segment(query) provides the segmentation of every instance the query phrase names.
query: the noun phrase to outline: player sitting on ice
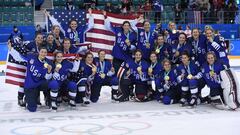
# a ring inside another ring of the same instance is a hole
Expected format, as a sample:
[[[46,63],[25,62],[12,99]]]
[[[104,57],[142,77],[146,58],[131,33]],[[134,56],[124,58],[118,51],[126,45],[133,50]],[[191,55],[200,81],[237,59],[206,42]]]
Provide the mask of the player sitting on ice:
[[[148,84],[151,91],[149,92],[152,92],[152,98],[157,99],[155,100],[160,100],[159,92],[158,92],[156,87],[154,88],[152,88],[152,85],[155,81],[155,79],[162,70],[162,66],[160,62],[158,62],[157,56],[156,52],[151,52],[150,57],[150,59],[151,63],[149,69],[148,67],[148,71],[149,79]],[[155,88],[155,92],[154,90]]]
[[[127,101],[129,100],[129,96],[137,101],[141,102],[149,100],[148,99],[148,93],[149,87],[147,82],[149,78],[148,75],[148,70],[149,66],[147,62],[143,60],[142,59],[142,53],[140,50],[136,50],[134,54],[135,59],[130,59],[123,63],[122,65],[125,71],[124,70],[123,76],[120,82],[120,89],[122,93],[122,94],[119,99],[120,102]],[[135,88],[134,86],[135,84]]]
[[[80,103],[84,106],[90,104],[91,89],[93,81],[97,72],[97,67],[94,65],[93,60],[93,54],[89,52],[90,53],[87,53],[85,57],[85,61],[81,62],[80,65],[79,69],[78,69],[77,73],[72,73],[70,77],[71,79],[72,80],[76,82],[77,84],[78,89],[76,99],[76,103]]]
[[[188,53],[189,52],[183,52],[181,55],[181,59],[182,63],[177,67],[178,77],[177,76],[178,82],[179,84],[180,82],[181,90],[181,94],[180,105],[183,106],[188,105],[191,107],[195,107],[193,106],[197,105],[198,91],[198,79],[201,78],[201,73],[199,68],[195,63],[194,61],[190,61],[190,57]]]
[[[111,86],[112,89],[111,94],[112,95],[111,98],[114,102],[115,101],[117,100],[118,88],[118,84],[119,82],[117,77],[115,73],[115,71],[110,61],[109,61],[105,59],[105,55],[106,55],[104,50],[100,50],[98,53],[98,58],[95,59],[94,62],[97,68],[97,73],[95,76],[91,90],[91,95],[90,100],[93,102],[97,102],[100,96],[101,89],[103,85]]]
[[[176,103],[179,101],[180,97],[180,92],[181,94],[180,88],[177,82],[177,73],[176,69],[172,69],[171,66],[171,61],[168,60],[168,59],[164,59],[162,63],[163,63],[163,70],[158,74],[156,80],[155,78],[155,82],[157,89],[159,95],[156,97],[158,97],[157,101],[164,102],[162,103],[167,105],[169,104]]]
[[[57,110],[57,97],[59,92],[62,91],[68,91],[69,99],[69,105],[73,107],[75,107],[76,106],[75,101],[75,99],[77,91],[77,87],[76,83],[68,80],[67,77],[69,71],[72,72],[77,72],[79,67],[80,62],[77,58],[73,63],[71,62],[63,59],[63,53],[61,52],[56,52],[55,55],[55,57],[53,69],[54,69],[53,73],[53,77],[49,84],[51,99],[51,106],[53,110]]]
[[[40,47],[39,49],[39,53],[38,55],[34,54],[22,55],[13,48],[12,47],[10,42],[8,45],[10,55],[17,61],[22,62],[27,62],[27,67],[26,76],[24,84],[24,91],[26,99],[27,109],[31,112],[35,112],[37,108],[37,104],[39,96],[39,92],[42,91],[43,91],[45,96],[46,96],[47,101],[49,97],[48,94],[48,79],[49,81],[52,77],[52,62],[46,58],[47,53],[47,49],[43,47]]]

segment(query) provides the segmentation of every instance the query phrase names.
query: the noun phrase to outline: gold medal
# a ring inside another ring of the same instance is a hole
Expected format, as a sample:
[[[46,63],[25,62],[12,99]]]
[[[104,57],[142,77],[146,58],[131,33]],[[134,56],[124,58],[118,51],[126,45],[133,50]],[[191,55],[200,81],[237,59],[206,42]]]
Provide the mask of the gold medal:
[[[152,73],[153,72],[153,68],[149,67],[148,70],[149,73]]]
[[[63,68],[61,67],[63,66],[59,63],[55,66],[59,69]]]
[[[192,79],[193,76],[190,74],[186,77],[189,79]]]
[[[138,72],[141,72],[142,70],[141,66],[140,68],[139,66],[137,69]]]
[[[169,76],[165,76],[164,79],[165,81],[169,81],[170,77]]]
[[[127,40],[126,38],[125,43],[129,43],[130,42],[128,38]]]
[[[96,72],[98,70],[94,67],[92,67],[92,72]]]
[[[177,32],[175,29],[171,32],[174,34],[178,33]]]
[[[148,42],[146,42],[146,48],[150,48],[150,43]]]
[[[211,77],[214,76],[215,73],[212,69],[209,74],[210,74]]]
[[[101,73],[100,76],[103,80],[105,78],[105,74],[103,73]]]
[[[46,61],[44,64],[45,69],[46,68],[48,67],[48,63]]]
[[[156,49],[156,52],[157,54],[160,53],[160,49]]]

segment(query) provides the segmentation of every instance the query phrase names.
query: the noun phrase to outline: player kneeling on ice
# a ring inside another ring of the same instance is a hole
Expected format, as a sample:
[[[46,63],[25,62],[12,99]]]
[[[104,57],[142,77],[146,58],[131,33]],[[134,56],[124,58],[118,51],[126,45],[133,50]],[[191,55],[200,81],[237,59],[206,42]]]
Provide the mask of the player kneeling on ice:
[[[43,91],[48,101],[49,96],[48,98],[48,79],[49,81],[52,77],[52,65],[51,61],[46,58],[47,54],[47,49],[43,47],[40,47],[39,49],[39,53],[38,55],[32,54],[22,55],[13,48],[12,47],[10,42],[8,45],[10,55],[17,61],[22,62],[27,62],[27,69],[25,81],[24,86],[24,91],[26,98],[27,109],[31,112],[35,112],[37,108],[37,104],[39,96],[39,92],[42,91]]]
[[[190,57],[188,53],[189,52],[183,52],[181,55],[181,60],[182,62],[177,68],[178,75],[177,79],[179,84],[180,82],[181,90],[181,95],[180,104],[181,106],[190,105],[188,106],[193,107],[197,104],[198,92],[198,79],[201,78],[201,74],[200,70],[194,61],[190,61]]]
[[[151,96],[148,98],[152,98],[151,97],[157,100],[161,99],[160,98],[159,93],[156,89],[157,89],[155,84],[155,87],[151,85],[154,84],[155,80],[155,79],[159,74],[162,70],[162,66],[160,62],[158,62],[157,55],[157,53],[153,51],[152,53],[151,51],[150,58],[151,63],[148,69],[149,80],[148,83],[150,90],[149,95]]]
[[[53,73],[53,77],[49,84],[51,99],[51,106],[53,110],[57,110],[57,97],[60,90],[68,90],[69,98],[69,105],[73,107],[75,107],[76,106],[75,101],[75,99],[77,91],[77,87],[76,83],[68,80],[67,77],[69,71],[72,72],[77,72],[80,64],[80,62],[77,58],[73,63],[71,62],[63,59],[63,53],[61,52],[56,52],[55,55],[55,59],[53,69],[54,69]]]
[[[140,50],[136,50],[134,54],[135,58],[134,60],[132,59],[130,59],[123,63],[122,66],[124,71],[123,76],[120,82],[120,87],[122,94],[119,98],[120,103],[121,102],[130,100],[129,99],[129,96],[134,98],[137,101],[141,101],[139,102],[146,101],[148,98],[148,89],[149,89],[147,81],[148,81],[148,70],[149,66],[147,62],[143,60],[142,59],[142,53]],[[135,88],[133,87],[135,84]]]
[[[102,86],[106,85],[111,86],[112,90],[112,92],[111,90],[112,95],[111,99],[115,101],[116,100],[117,100],[118,87],[118,83],[119,83],[118,79],[115,73],[115,71],[110,61],[106,60],[105,57],[105,52],[104,50],[100,50],[98,53],[99,58],[96,58],[95,60],[95,64],[97,68],[97,73],[95,76],[91,90],[91,94],[90,99],[92,102],[97,102],[99,98],[100,94],[100,93]]]
[[[202,67],[202,71],[203,77],[205,80],[207,84],[207,85],[210,89],[210,93],[211,101],[212,105],[219,109],[226,109],[223,103],[225,101],[225,104],[229,106],[228,107],[232,109],[236,109],[238,106],[239,102],[237,99],[237,95],[239,91],[237,91],[239,87],[238,86],[236,81],[236,77],[232,71],[228,69],[226,71],[226,65],[225,67],[222,63],[222,61],[218,61],[214,52],[208,52],[207,55],[207,63],[205,63]]]
[[[71,76],[71,79],[77,83],[77,87],[78,89],[76,99],[75,98],[76,103],[81,103],[83,105],[91,104],[90,103],[91,87],[94,79],[97,72],[97,68],[96,67],[93,63],[93,54],[89,52],[90,53],[87,53],[85,57],[85,61],[81,62],[80,65],[79,69],[78,69],[77,73],[73,73]]]
[[[180,97],[180,92],[181,94],[180,88],[177,82],[177,73],[176,69],[172,69],[171,66],[171,62],[167,59],[166,59],[162,61],[163,66],[163,70],[160,72],[155,80],[155,82],[159,96],[158,94],[158,98],[157,101],[161,101],[165,104],[167,105],[169,104],[176,103],[179,101]]]

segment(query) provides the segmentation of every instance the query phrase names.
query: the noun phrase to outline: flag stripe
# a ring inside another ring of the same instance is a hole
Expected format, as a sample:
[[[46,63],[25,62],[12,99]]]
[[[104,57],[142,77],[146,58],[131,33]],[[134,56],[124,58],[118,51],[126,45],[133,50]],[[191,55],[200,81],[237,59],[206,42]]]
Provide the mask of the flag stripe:
[[[102,11],[94,10],[93,10],[92,14],[94,18],[94,26],[92,29],[85,33],[86,37],[85,38],[87,42],[81,44],[80,46],[83,46],[87,45],[92,44],[91,52],[92,52],[94,56],[97,56],[99,50],[105,50],[106,52],[106,59],[107,59],[111,60],[112,58],[111,54],[115,41],[115,37],[114,33],[106,29],[104,25],[104,21],[105,17],[102,13]],[[69,26],[68,25],[68,21],[74,18],[78,21],[79,25],[83,25],[83,26],[87,23],[89,16],[89,14],[84,11],[76,11],[56,10],[52,10],[50,14],[54,16],[54,18],[58,20],[61,25]],[[6,79],[6,83],[17,85],[23,87],[26,69],[26,68],[23,64],[19,64],[8,59],[7,66]],[[124,21],[131,21],[135,19],[137,17],[129,15],[128,16],[110,13],[107,13],[107,17],[110,19],[111,25],[116,26],[121,26]],[[72,59],[76,58],[76,54],[66,54],[65,53],[64,58],[68,59]],[[54,55],[49,53],[46,57],[52,60],[54,59]],[[51,26],[51,23],[48,24],[49,30]],[[140,27],[139,23],[137,26]],[[82,57],[81,55],[78,57]]]
[[[6,83],[19,86],[22,87],[24,86],[24,83],[16,81],[10,79],[6,79],[5,82]]]
[[[6,72],[6,76],[9,76],[21,79],[24,79],[25,77],[25,75],[14,74],[9,72]]]
[[[24,69],[12,66],[8,65],[7,64],[7,69],[15,70],[18,71],[22,72],[26,72],[26,69]]]

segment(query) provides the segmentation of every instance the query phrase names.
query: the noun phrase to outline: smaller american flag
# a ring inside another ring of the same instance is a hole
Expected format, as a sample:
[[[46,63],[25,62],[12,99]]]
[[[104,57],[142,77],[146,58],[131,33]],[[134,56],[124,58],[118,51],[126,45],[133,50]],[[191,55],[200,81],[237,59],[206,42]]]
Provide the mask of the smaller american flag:
[[[24,86],[25,76],[26,68],[26,64],[28,63],[24,62],[21,62],[15,61],[13,57],[10,55],[8,55],[7,64],[6,76],[5,83],[16,85],[22,87]],[[19,52],[20,54],[24,55],[28,54],[27,53],[25,46],[28,42],[24,42],[20,44],[13,44],[13,48]],[[22,89],[21,87],[20,89]]]

